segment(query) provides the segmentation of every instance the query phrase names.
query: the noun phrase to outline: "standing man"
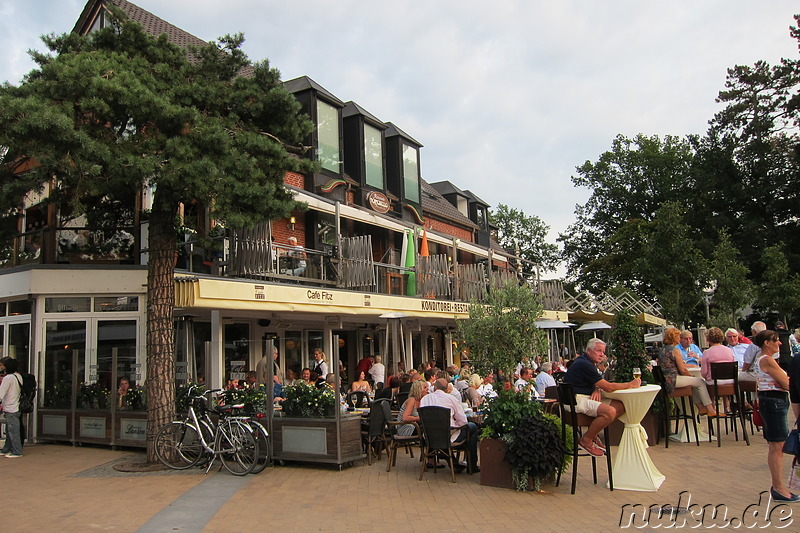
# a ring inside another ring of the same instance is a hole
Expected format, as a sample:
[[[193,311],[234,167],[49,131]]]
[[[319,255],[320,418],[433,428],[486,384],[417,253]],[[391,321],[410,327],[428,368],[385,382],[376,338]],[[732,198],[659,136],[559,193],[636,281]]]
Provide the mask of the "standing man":
[[[683,330],[680,335],[680,342],[677,347],[682,354],[685,364],[691,366],[699,366],[702,352],[698,346],[693,343],[693,334],[688,330]]]
[[[381,385],[382,387],[385,382],[385,372],[386,374],[385,366],[382,362],[382,359],[380,355],[376,355],[374,358],[374,362],[369,371],[369,375],[372,377],[374,389]]]
[[[6,440],[1,452],[8,458],[15,458],[22,457],[21,422],[21,413],[19,409],[19,401],[22,381],[22,377],[18,372],[18,361],[10,357],[3,357],[0,361],[0,372],[5,374],[0,385],[0,407],[5,415],[6,423]]]
[[[605,452],[605,448],[598,438],[599,432],[610,424],[624,412],[624,406],[621,401],[602,398],[601,391],[610,392],[626,389],[636,388],[641,385],[641,380],[636,378],[626,383],[614,383],[604,380],[596,366],[605,356],[606,345],[601,339],[593,338],[587,344],[585,352],[570,365],[564,377],[564,382],[572,384],[576,397],[576,411],[595,418],[579,442],[579,446],[594,456],[602,456]]]
[[[451,395],[447,393],[448,385],[447,379],[442,378],[434,380],[434,394],[427,394],[420,401],[420,407],[434,406],[450,408],[450,427],[455,428],[466,426],[459,430],[453,430],[451,433],[451,443],[468,439],[469,459],[471,466],[473,472],[479,472],[477,446],[477,425],[467,421],[464,411],[460,403]]]

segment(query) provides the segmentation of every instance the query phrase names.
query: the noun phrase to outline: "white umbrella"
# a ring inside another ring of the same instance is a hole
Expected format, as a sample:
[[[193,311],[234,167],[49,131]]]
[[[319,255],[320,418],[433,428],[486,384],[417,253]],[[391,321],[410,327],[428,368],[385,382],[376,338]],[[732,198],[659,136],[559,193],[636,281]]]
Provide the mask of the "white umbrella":
[[[584,324],[579,327],[576,331],[589,331],[596,330],[611,329],[611,326],[603,322],[589,322]]]
[[[534,322],[539,329],[565,329],[570,327],[569,325],[563,322],[556,320],[542,320]]]

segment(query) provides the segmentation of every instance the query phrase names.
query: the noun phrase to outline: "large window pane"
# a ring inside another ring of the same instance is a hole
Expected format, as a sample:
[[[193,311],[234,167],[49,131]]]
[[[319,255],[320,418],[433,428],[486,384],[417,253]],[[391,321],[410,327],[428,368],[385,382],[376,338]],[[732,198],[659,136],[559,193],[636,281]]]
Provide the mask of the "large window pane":
[[[287,372],[286,380],[289,381],[300,377],[300,372],[307,362],[307,358],[303,358],[302,341],[302,335],[300,331],[287,331],[285,335],[285,351],[284,355]]]
[[[98,382],[107,387],[119,410],[144,410],[143,396],[140,394],[143,387],[142,367],[137,358],[137,351],[136,320],[127,320],[125,321],[97,321],[97,354]],[[117,360],[117,370],[116,381],[112,380],[112,364],[115,355]],[[122,382],[127,380],[127,387]],[[106,407],[111,408],[110,401]]]
[[[66,297],[62,298],[54,297],[49,298],[45,298],[45,312],[50,313],[88,312],[91,310],[91,298],[87,297]]]
[[[341,162],[339,138],[339,125],[338,110],[332,106],[317,100],[317,126],[318,138],[317,157],[322,167],[337,174],[341,174],[340,167]]]
[[[418,153],[417,149],[407,144],[403,144],[403,167],[404,193],[405,199],[411,202],[419,203],[420,199],[419,192],[419,180],[418,157]]]
[[[82,320],[74,322],[48,322],[46,325],[45,344],[43,396],[43,407],[65,409],[70,408],[72,396],[72,381],[75,372],[79,383],[85,381],[86,325]],[[77,357],[77,364],[73,369],[73,356]]]
[[[249,365],[250,342],[249,325],[244,322],[224,325],[224,347],[225,369],[227,379],[244,380],[246,376],[246,372],[250,370]]]
[[[366,184],[380,189],[384,189],[383,172],[382,138],[380,130],[369,125],[364,125],[364,131],[366,174]]]
[[[21,372],[30,372],[30,356],[29,351],[30,327],[30,323],[19,323],[8,325],[8,356],[12,357],[18,360],[19,364],[19,368]]]

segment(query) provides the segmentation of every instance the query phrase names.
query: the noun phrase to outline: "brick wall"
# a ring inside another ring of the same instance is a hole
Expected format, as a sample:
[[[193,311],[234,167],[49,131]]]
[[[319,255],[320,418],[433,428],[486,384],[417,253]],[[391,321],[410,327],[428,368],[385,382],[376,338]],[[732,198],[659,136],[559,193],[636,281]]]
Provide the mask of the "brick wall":
[[[297,238],[299,245],[305,247],[305,216],[299,213],[293,213],[296,222],[294,230],[288,229],[289,219],[284,219],[274,220],[272,223],[273,240],[279,244],[287,244],[289,237],[293,236]]]
[[[303,189],[305,188],[305,179],[304,175],[298,173],[292,172],[286,172],[284,179],[284,183]]]
[[[441,221],[430,218],[426,220],[425,228],[432,229],[447,234],[466,242],[474,242],[473,235],[471,231],[463,229]]]

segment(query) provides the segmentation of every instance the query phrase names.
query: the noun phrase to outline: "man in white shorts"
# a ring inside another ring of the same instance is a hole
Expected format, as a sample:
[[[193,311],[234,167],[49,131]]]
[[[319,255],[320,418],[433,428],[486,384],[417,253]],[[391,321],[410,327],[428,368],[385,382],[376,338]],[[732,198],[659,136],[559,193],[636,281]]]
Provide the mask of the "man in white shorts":
[[[604,445],[599,441],[598,434],[624,412],[624,405],[618,400],[603,399],[601,391],[610,392],[625,389],[636,388],[641,385],[641,380],[637,378],[625,383],[612,383],[603,378],[596,366],[605,356],[606,345],[601,339],[593,338],[587,344],[585,352],[571,364],[564,377],[564,382],[572,384],[576,397],[576,409],[578,413],[582,413],[595,418],[579,442],[579,446],[594,456],[603,456],[605,449]]]

